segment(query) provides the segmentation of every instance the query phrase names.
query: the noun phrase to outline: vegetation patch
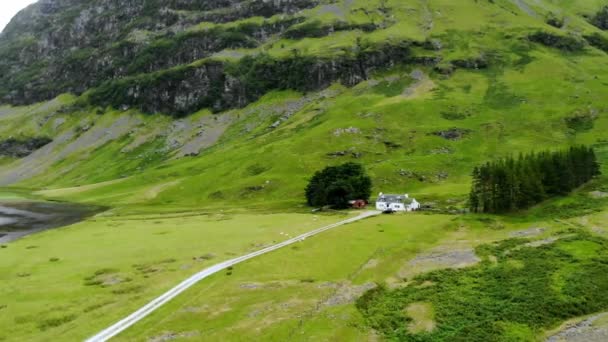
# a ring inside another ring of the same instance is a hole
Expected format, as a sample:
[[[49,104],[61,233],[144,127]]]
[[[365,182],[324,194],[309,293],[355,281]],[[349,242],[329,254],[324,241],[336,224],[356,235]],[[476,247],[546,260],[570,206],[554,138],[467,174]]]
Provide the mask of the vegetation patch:
[[[433,341],[443,340],[460,341],[506,341],[516,331],[523,331],[525,339],[533,339],[536,334],[565,320],[608,309],[608,298],[604,295],[608,289],[608,240],[580,232],[571,236],[537,248],[525,246],[529,239],[510,239],[493,244],[480,246],[476,253],[485,259],[479,266],[455,270],[441,270],[419,276],[407,287],[390,290],[385,287],[379,287],[368,292],[357,301],[357,307],[364,316],[368,325],[389,339],[400,340]],[[436,327],[432,332],[413,333],[408,327],[416,321],[403,309],[417,303],[429,303],[434,308]],[[563,285],[556,289],[554,275],[565,270],[566,275],[561,281]],[[432,286],[419,286],[426,282],[433,282]],[[490,256],[495,256],[495,262],[490,262]]]
[[[538,43],[550,47],[559,49],[563,51],[570,52],[575,52],[582,51],[585,46],[585,41],[576,37],[570,36],[559,35],[542,31],[540,31],[535,33],[528,36],[528,39],[533,42]]]
[[[289,39],[318,38],[326,36],[334,32],[356,30],[361,30],[365,32],[370,32],[375,30],[379,27],[373,23],[351,24],[343,21],[339,21],[331,23],[324,23],[318,20],[312,20],[291,27],[284,33],[284,37]]]
[[[584,36],[584,37],[589,44],[594,47],[598,49],[608,53],[608,39],[604,36],[601,34],[597,32],[590,35],[588,35]]]
[[[332,167],[328,167],[323,170],[316,173],[310,181],[305,191],[308,204],[311,206],[323,207],[328,205],[340,209],[348,207],[351,200],[361,200],[368,201],[371,195],[372,183],[371,179],[360,164],[351,163],[347,163],[340,166]]]
[[[138,272],[142,274],[148,274],[158,272],[164,270],[164,265],[175,263],[178,260],[174,259],[170,258],[170,259],[161,260],[161,261],[155,263],[137,264],[133,265],[133,268]]]
[[[125,282],[131,281],[131,279],[120,275],[118,270],[107,268],[105,269],[101,269],[97,271],[92,275],[85,278],[84,283],[85,286],[94,286],[107,287],[119,284]]]
[[[582,132],[592,130],[594,126],[594,122],[597,118],[597,114],[593,112],[584,112],[582,113],[578,112],[566,118],[565,119],[566,125],[571,129],[577,132]]]
[[[546,22],[547,24],[554,27],[558,28],[562,28],[565,24],[565,19],[564,17],[552,12],[551,12],[547,15]]]
[[[585,194],[578,193],[551,201],[538,207],[533,208],[529,210],[528,215],[539,218],[553,219],[557,218],[562,219],[566,219],[588,215],[591,215],[603,211],[608,205],[608,198],[593,198]]]
[[[413,334],[423,333],[425,332],[429,333],[434,330],[436,324],[434,320],[434,310],[432,304],[423,302],[413,303],[407,306],[406,311],[407,316],[412,320],[408,325],[408,331]]]
[[[471,130],[467,129],[457,128],[451,128],[451,129],[434,132],[430,134],[449,140],[458,140],[462,139],[471,133]]]
[[[49,330],[47,329],[58,327],[65,324],[70,322],[77,318],[77,316],[75,315],[65,315],[63,316],[46,319],[43,320],[38,323],[38,328],[42,331]]]
[[[608,30],[608,6],[604,6],[591,18],[590,22],[595,26],[603,30]]]
[[[292,55],[280,59],[266,53],[246,56],[237,61],[225,62],[214,60],[204,60],[199,63],[175,67],[171,69],[106,82],[88,93],[88,103],[95,105],[123,108],[135,107],[146,113],[169,113],[176,116],[183,116],[207,107],[215,111],[241,107],[254,102],[271,90],[294,90],[307,92],[326,88],[337,80],[347,86],[353,86],[369,78],[372,71],[390,66],[409,62],[410,53],[409,42],[403,41],[398,43],[380,44],[360,42],[356,48],[339,57],[321,57],[301,54],[298,50],[294,50]],[[166,95],[159,97],[159,92]]]
[[[490,85],[487,90],[484,99],[485,104],[491,108],[496,109],[514,108],[521,104],[523,98],[514,93],[509,87],[508,85],[494,78],[490,78]]]
[[[490,163],[474,169],[473,174],[473,183],[470,195],[470,207],[473,212],[498,213],[508,212],[527,208],[542,201],[547,198],[566,195],[576,188],[588,182],[601,173],[594,149],[584,146],[572,147],[568,151],[552,152],[544,152],[537,154],[521,155],[517,160],[511,157]]]
[[[460,109],[456,107],[450,107],[449,109],[441,112],[441,117],[447,120],[453,121],[466,119],[472,116],[473,115],[471,110],[469,109]]]

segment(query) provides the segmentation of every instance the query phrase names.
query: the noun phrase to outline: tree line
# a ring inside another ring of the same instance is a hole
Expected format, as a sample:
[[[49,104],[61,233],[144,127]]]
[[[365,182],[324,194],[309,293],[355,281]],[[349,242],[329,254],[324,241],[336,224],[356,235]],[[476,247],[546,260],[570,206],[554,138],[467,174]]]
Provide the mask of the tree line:
[[[473,182],[469,200],[471,212],[484,213],[504,213],[528,208],[550,197],[564,195],[589,181],[594,177],[601,174],[599,165],[593,148],[585,146],[578,146],[561,151],[553,152],[547,151],[538,153],[520,154],[518,158],[510,157],[487,163],[474,169],[473,174]]]

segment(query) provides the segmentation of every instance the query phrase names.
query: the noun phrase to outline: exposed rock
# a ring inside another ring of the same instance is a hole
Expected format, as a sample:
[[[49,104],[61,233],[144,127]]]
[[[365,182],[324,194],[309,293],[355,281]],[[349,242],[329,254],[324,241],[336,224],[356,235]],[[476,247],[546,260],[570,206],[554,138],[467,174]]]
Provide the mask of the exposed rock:
[[[384,141],[383,143],[387,148],[392,149],[397,149],[403,146],[399,144],[391,141]]]
[[[169,1],[158,0],[134,1],[102,1],[44,0],[30,6],[17,15],[6,28],[0,37],[0,97],[13,104],[27,104],[49,99],[63,93],[70,92],[79,94],[106,81],[141,72],[147,72],[193,62],[227,48],[244,48],[257,46],[275,34],[279,34],[302,19],[291,14],[320,4],[318,0],[251,1],[247,0]],[[260,23],[222,27],[205,30],[186,30],[201,22],[226,22],[253,17],[271,17],[276,14],[285,14],[276,20],[265,20]]]
[[[436,178],[439,180],[444,180],[449,178],[449,173],[446,171],[440,171],[436,174]]]
[[[294,100],[285,102],[282,106],[276,107],[270,111],[281,115],[279,119],[272,124],[269,128],[274,129],[278,128],[281,124],[287,121],[294,115],[301,110],[307,105],[312,102],[321,98],[334,96],[332,94],[322,93],[320,94],[310,95]]]
[[[362,285],[354,286],[348,283],[340,285],[337,289],[335,294],[330,298],[326,300],[323,304],[327,306],[334,306],[347,304],[352,303],[361,296],[367,291],[375,288],[378,286],[374,283],[366,283]]]
[[[448,147],[441,147],[439,148],[433,149],[428,152],[431,154],[437,155],[440,154],[451,154],[454,152]]]
[[[188,156],[193,157],[198,156],[200,152],[216,144],[224,133],[235,119],[235,118],[230,112],[218,115],[207,115],[194,124],[197,127],[195,136],[188,137],[179,150],[178,156]]]
[[[332,157],[343,157],[348,155],[349,151],[334,151],[336,152],[331,152],[327,153],[327,156]]]
[[[66,119],[64,118],[56,118],[53,122],[53,129],[56,130],[66,122]]]
[[[462,139],[472,132],[468,129],[455,128],[451,128],[451,129],[441,131],[437,131],[430,134],[435,135],[441,137],[448,140],[458,140]]]
[[[361,268],[364,269],[371,269],[377,267],[378,263],[379,265],[379,260],[377,259],[371,259]]]
[[[74,153],[94,150],[110,141],[115,140],[125,135],[133,128],[141,123],[140,118],[125,115],[114,120],[92,126],[85,131],[76,133],[71,131],[66,132],[54,138],[52,142],[45,145],[28,156],[21,159],[12,168],[0,171],[0,185],[8,185],[32,177],[43,172],[56,162],[61,160]]]
[[[549,237],[549,238],[533,241],[529,243],[524,244],[524,246],[529,247],[534,247],[534,248],[547,245],[552,244],[560,239],[559,237]]]
[[[429,50],[439,51],[443,49],[443,43],[438,39],[432,39],[425,41],[425,42],[423,47]]]
[[[510,233],[510,237],[524,238],[525,237],[532,237],[537,236],[543,234],[546,230],[546,228],[534,227],[529,229],[517,231]]]
[[[349,150],[341,151],[330,152],[326,154],[329,157],[335,158],[338,157],[343,157],[350,156],[356,159],[360,159],[363,155],[362,153],[355,150],[355,148],[350,148]]]
[[[450,63],[441,63],[443,64],[439,64],[434,67],[434,70],[438,73],[445,76],[449,76],[453,74],[456,68],[455,67],[455,66]]]
[[[466,250],[459,250],[443,252],[437,252],[429,254],[417,256],[414,260],[410,261],[409,265],[416,266],[432,264],[442,268],[459,268],[473,265],[481,261],[475,254],[471,248]]]
[[[12,138],[2,141],[0,141],[0,156],[4,156],[16,158],[22,158],[27,156],[31,154],[35,151],[48,144],[52,142],[52,140],[48,138],[44,137],[35,137],[37,138],[32,138],[20,140]]]
[[[423,71],[419,69],[415,69],[410,75],[411,78],[417,81],[420,81],[426,79],[427,76],[426,75]]]
[[[563,330],[547,339],[546,342],[601,342],[608,341],[608,327],[604,326],[596,326],[595,323],[600,320],[606,318],[608,314],[605,313],[596,315],[577,323],[568,324]]]
[[[532,17],[536,17],[537,15],[536,11],[525,2],[527,1],[521,0],[514,0],[515,3],[523,12]]]
[[[418,94],[425,94],[431,92],[435,88],[435,84],[423,71],[419,69],[414,69],[410,75],[411,78],[416,81],[408,87],[403,91],[402,96],[409,98],[414,98]]]
[[[600,191],[594,191],[589,193],[589,195],[593,198],[600,199],[604,198],[608,198],[608,193]]]
[[[350,127],[348,128],[342,128],[336,129],[333,133],[333,135],[338,137],[345,134],[361,134],[361,130],[358,128],[354,127]]]
[[[189,332],[183,332],[179,333],[173,332],[165,332],[160,335],[153,337],[148,339],[148,342],[163,342],[170,341],[178,339],[190,339],[198,336],[201,334],[197,331],[193,331]]]
[[[451,63],[455,66],[459,68],[468,69],[483,69],[488,68],[489,64],[485,56],[480,56],[478,57],[474,57],[466,59],[459,59],[451,61]]]
[[[423,182],[427,181],[428,177],[426,175],[419,173],[418,172],[409,170],[402,169],[398,172],[400,176],[406,177],[411,179],[415,179],[421,182]]]
[[[162,76],[153,78],[141,76],[126,78],[116,82],[105,83],[102,87],[92,90],[88,99],[95,105],[119,107],[126,104],[148,113],[168,113],[179,116],[189,114],[206,107],[216,111],[242,107],[258,99],[270,90],[292,89],[307,92],[326,88],[336,81],[348,86],[353,86],[367,79],[374,70],[393,66],[408,61],[410,50],[408,44],[394,45],[385,44],[381,46],[373,47],[357,54],[331,58],[304,56],[295,55],[289,58],[276,60],[264,55],[244,59],[238,62],[238,68],[228,63],[208,60],[200,65],[191,65],[162,72]],[[242,73],[257,75],[253,83],[249,77],[243,77]]]

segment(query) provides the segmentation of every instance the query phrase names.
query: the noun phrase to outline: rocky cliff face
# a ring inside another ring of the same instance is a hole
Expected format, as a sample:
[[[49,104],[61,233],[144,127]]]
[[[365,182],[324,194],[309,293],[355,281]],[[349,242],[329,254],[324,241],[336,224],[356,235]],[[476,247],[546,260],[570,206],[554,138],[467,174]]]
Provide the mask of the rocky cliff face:
[[[48,99],[65,92],[80,93],[107,80],[120,78],[126,75],[149,72],[195,61],[227,48],[249,48],[257,46],[274,34],[280,33],[299,21],[293,14],[303,9],[313,7],[318,4],[318,0],[212,0],[208,1],[186,0],[163,1],[159,0],[42,0],[18,14],[7,27],[0,37],[0,98],[4,102],[14,104],[28,104]],[[284,19],[251,23],[231,27],[194,30],[192,26],[202,22],[221,23],[261,16],[267,18],[276,15],[282,15]]]
[[[153,76],[147,75],[127,78],[107,83],[92,91],[89,98],[91,104],[121,108],[137,107],[141,111],[152,113],[158,112],[174,114],[178,116],[188,114],[205,107],[218,111],[244,106],[256,100],[266,92],[273,89],[293,89],[305,92],[322,89],[337,81],[347,86],[353,86],[368,78],[369,74],[374,70],[412,61],[409,47],[406,43],[399,45],[374,46],[337,58],[318,58],[295,55],[289,58],[278,60],[266,55],[244,58],[236,63],[207,62],[200,66],[191,66],[172,70]]]
[[[439,35],[432,35],[434,15],[424,3],[389,0],[367,1],[357,0],[41,0],[17,15],[0,36],[0,103],[23,105],[47,100],[63,93],[84,94],[79,104],[125,108],[136,108],[144,112],[182,116],[206,108],[218,111],[245,106],[273,89],[292,89],[305,92],[321,89],[337,81],[349,86],[358,84],[376,70],[406,63],[424,64],[447,78],[458,68],[476,70],[490,68],[492,63],[503,64],[509,59],[506,52],[491,51],[484,47],[493,39],[485,38],[481,28],[471,44],[448,29]],[[539,19],[532,32],[524,35],[513,31],[508,40],[519,46],[512,51],[524,61],[529,60],[520,54],[530,48],[528,42],[568,52],[582,52],[589,44],[608,52],[608,40],[603,34],[585,35],[563,32]],[[502,11],[510,16],[517,12],[503,10],[509,1],[476,2],[470,7],[492,18]],[[600,28],[605,9],[578,26]],[[452,26],[449,14],[436,14],[437,18]],[[405,35],[398,31],[407,28]]]

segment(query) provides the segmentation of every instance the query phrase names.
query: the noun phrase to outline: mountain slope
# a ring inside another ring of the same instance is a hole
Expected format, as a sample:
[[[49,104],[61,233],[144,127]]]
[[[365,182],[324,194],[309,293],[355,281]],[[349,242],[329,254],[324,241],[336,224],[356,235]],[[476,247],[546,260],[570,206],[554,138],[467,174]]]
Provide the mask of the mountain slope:
[[[75,63],[73,68],[85,78],[62,74],[85,90],[97,75],[108,80],[78,97],[62,96],[50,102],[26,107],[5,107],[0,114],[2,137],[32,138],[46,135],[54,141],[23,159],[2,159],[1,183],[40,188],[70,187],[119,179],[120,183],[65,192],[71,197],[108,202],[196,205],[232,201],[299,202],[306,177],[323,165],[355,159],[369,166],[378,190],[411,189],[439,197],[464,195],[472,165],[497,156],[576,143],[602,144],[607,123],[604,104],[606,54],[584,40],[592,33],[604,38],[604,33],[586,20],[601,8],[600,2],[587,1],[572,8],[569,2],[473,1],[454,4],[448,1],[350,1],[326,4],[297,12],[293,6],[306,6],[300,2],[287,2],[276,10],[284,14],[263,18],[239,19],[256,13],[242,14],[236,22],[198,23],[201,19],[188,11],[178,13],[192,20],[170,28],[178,34],[168,33],[167,24],[151,31],[162,38],[142,42],[137,58],[125,59],[136,64],[151,61],[134,76],[88,73],[86,65]],[[62,1],[45,1],[31,7],[16,18],[2,35],[3,47],[36,35],[37,14],[55,23],[65,13]],[[88,18],[93,23],[108,17],[118,21],[109,36],[124,42],[143,29],[131,22],[138,16],[124,22],[109,9],[120,2],[102,2],[104,7]],[[29,102],[55,95],[38,91],[37,85],[58,92],[75,90],[56,86],[52,71],[45,69],[40,73],[19,73],[37,81],[25,87],[38,95],[22,97]],[[80,53],[92,45],[117,46],[113,38],[96,43],[76,38],[63,48],[48,49],[43,60],[63,59],[65,51]],[[255,44],[234,50],[220,43],[199,49],[196,42],[223,38],[225,31],[249,36]],[[110,61],[111,70],[128,70],[129,66],[117,67],[118,60],[94,53],[86,57],[93,62]],[[560,29],[548,25],[545,18],[557,15],[568,23]],[[255,30],[268,25],[279,30],[256,38]],[[89,13],[91,4],[82,3],[69,12]],[[28,59],[2,59],[3,63],[28,64]],[[20,82],[2,82],[19,93]],[[191,8],[199,16],[216,9]],[[139,114],[161,111],[170,116]],[[50,30],[63,37],[72,36]]]
[[[419,340],[467,336],[469,323],[478,298],[484,298],[482,319],[493,319],[478,334],[492,328],[490,340],[538,340],[567,319],[607,309],[602,296],[604,287],[608,180],[602,176],[567,197],[552,199],[525,212],[505,216],[453,215],[465,208],[473,166],[499,157],[578,144],[594,145],[604,173],[608,172],[608,38],[605,1],[595,0],[294,0],[170,0],[42,0],[20,13],[0,36],[0,187],[0,199],[15,192],[39,198],[101,204],[109,211],[70,227],[44,232],[0,248],[0,341],[82,340],[124,317],[200,269],[342,219],[351,213],[311,212],[304,204],[304,186],[313,173],[326,166],[351,161],[363,163],[373,179],[375,192],[407,192],[443,214],[426,213],[380,217],[350,225],[211,277],[117,338],[127,340],[189,338],[195,340],[240,341],[244,335],[257,340],[372,340],[413,336]],[[516,305],[544,302],[549,309],[539,313],[535,307],[492,315],[489,310]],[[378,283],[387,285],[372,302],[356,307],[355,300]],[[398,317],[396,329],[380,316]],[[467,299],[439,305],[442,297]],[[502,276],[515,281],[505,288]]]

